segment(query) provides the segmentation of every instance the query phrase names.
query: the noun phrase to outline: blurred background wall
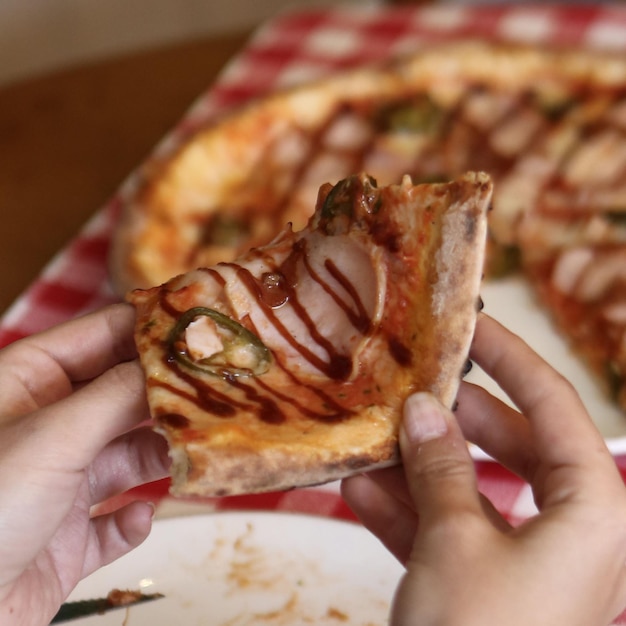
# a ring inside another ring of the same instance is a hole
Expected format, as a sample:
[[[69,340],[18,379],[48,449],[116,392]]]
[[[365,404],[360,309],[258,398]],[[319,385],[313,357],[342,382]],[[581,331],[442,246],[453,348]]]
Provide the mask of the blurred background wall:
[[[0,85],[56,69],[120,53],[222,32],[230,32],[252,27],[281,10],[341,4],[332,0],[0,0]],[[371,0],[361,0],[358,4],[375,3]]]

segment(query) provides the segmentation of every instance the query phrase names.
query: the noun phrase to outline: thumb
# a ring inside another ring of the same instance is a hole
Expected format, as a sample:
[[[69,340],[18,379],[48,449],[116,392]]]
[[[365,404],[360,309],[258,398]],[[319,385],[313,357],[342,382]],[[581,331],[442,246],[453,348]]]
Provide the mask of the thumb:
[[[403,421],[400,431],[399,442],[409,490],[419,516],[421,528],[453,514],[457,515],[461,512],[482,512],[474,467],[466,442],[453,414],[430,393],[418,393],[409,397],[405,403]]]

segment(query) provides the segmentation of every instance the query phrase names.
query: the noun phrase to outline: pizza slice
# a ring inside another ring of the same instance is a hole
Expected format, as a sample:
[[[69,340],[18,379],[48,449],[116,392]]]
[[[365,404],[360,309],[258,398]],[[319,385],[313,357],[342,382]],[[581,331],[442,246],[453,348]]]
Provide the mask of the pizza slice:
[[[582,357],[604,387],[609,395],[622,409],[626,411],[626,249],[622,246],[609,243],[601,245],[590,245],[582,244],[525,260],[525,270],[538,297],[549,312],[556,326],[578,355]]]
[[[487,174],[469,173],[449,183],[413,185],[407,175],[400,184],[380,188],[367,174],[356,175],[320,188],[315,212],[304,229],[295,233],[289,226],[268,245],[253,249],[236,260],[182,274],[159,287],[133,291],[128,297],[137,309],[136,341],[146,377],[148,398],[156,429],[166,437],[170,448],[174,494],[216,496],[267,491],[316,484],[399,462],[397,436],[402,404],[409,394],[418,390],[433,391],[448,407],[453,403],[466,361],[477,314],[486,235],[486,215],[493,187]]]

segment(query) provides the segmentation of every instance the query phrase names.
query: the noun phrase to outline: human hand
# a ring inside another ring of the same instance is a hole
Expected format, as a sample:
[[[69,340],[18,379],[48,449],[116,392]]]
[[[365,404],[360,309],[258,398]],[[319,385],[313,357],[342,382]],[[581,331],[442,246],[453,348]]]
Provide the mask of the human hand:
[[[394,599],[392,625],[482,626],[486,624],[596,626],[606,625],[626,606],[626,490],[612,458],[573,388],[519,339],[489,317],[480,316],[470,356],[499,383],[522,413],[515,411],[480,388],[463,382],[455,416],[428,394],[417,394],[407,401],[399,439],[404,466],[345,480],[342,486],[344,498],[365,524],[407,568]],[[514,529],[479,492],[474,466],[465,443],[465,437],[530,483],[540,513]]]
[[[121,303],[15,343],[0,351],[0,592],[0,623],[12,626],[47,624],[80,579],[139,545],[149,533],[154,508],[147,502],[134,502],[110,514],[94,515],[96,505],[132,487],[166,476],[168,463],[165,440],[140,423],[148,417],[143,375],[137,362],[132,333],[135,311]]]

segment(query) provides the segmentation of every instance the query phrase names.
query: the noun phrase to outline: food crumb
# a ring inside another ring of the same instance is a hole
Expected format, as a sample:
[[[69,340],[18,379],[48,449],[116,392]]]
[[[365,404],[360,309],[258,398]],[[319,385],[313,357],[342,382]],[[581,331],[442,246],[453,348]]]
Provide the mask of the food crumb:
[[[327,611],[327,617],[340,621],[345,622],[349,621],[349,616],[345,613],[334,607],[329,607]]]
[[[141,591],[134,590],[112,589],[107,596],[107,601],[111,607],[125,606],[139,601],[143,595]]]

